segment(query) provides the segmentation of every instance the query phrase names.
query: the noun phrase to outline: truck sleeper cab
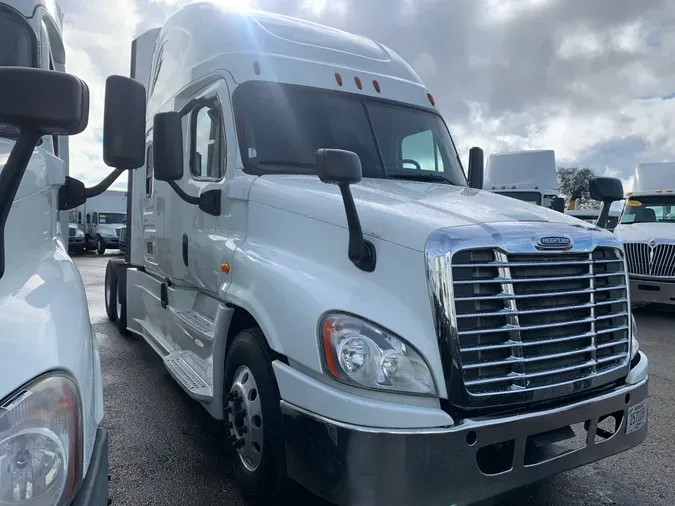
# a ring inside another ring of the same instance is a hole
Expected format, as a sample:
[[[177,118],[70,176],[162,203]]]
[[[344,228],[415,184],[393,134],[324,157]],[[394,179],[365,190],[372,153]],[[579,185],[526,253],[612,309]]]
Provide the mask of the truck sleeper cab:
[[[172,377],[222,423],[234,452],[234,473],[245,496],[272,505],[289,478],[339,505],[466,504],[637,446],[646,437],[647,358],[638,348],[629,305],[623,251],[615,236],[560,213],[469,187],[450,136],[432,96],[411,68],[390,49],[366,39],[304,21],[261,12],[233,12],[206,2],[187,6],[174,13],[164,26],[147,32],[132,42],[132,76],[147,88],[146,138],[128,140],[146,145],[146,164],[129,175],[125,260],[111,259],[106,270],[106,309],[121,331],[143,337],[162,358]],[[541,457],[535,448],[566,439],[578,424],[584,440],[580,450],[552,460]],[[614,419],[609,431],[598,430]]]
[[[88,89],[80,80],[65,73],[65,53],[62,38],[62,12],[53,0],[8,0],[0,4],[0,334],[0,505],[36,505],[103,506],[108,504],[108,436],[101,424],[103,416],[103,394],[98,344],[89,317],[87,301],[80,273],[67,252],[68,217],[57,205],[59,192],[68,174],[68,135],[78,134],[86,127],[88,112]]]
[[[637,166],[634,175],[634,191],[627,194],[622,213],[615,231],[625,248],[630,279],[631,293],[631,300],[635,305],[658,304],[669,306],[675,305],[675,162],[662,162],[660,163],[642,163]]]

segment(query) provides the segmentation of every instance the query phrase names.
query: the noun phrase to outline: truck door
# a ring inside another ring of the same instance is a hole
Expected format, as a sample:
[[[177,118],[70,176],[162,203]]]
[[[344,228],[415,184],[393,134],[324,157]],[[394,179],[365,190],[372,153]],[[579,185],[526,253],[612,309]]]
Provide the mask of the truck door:
[[[198,94],[196,98],[204,99],[190,112],[188,137],[189,141],[188,169],[186,172],[196,190],[193,194],[212,189],[222,189],[224,194],[227,183],[228,166],[234,167],[236,160],[235,130],[227,83],[221,79]],[[192,215],[191,222],[194,226],[185,231],[181,239],[181,258],[187,270],[187,280],[190,284],[213,294],[217,294],[225,276],[221,269],[223,263],[231,261],[232,248],[227,245],[232,243],[232,216],[230,199],[222,197],[220,216],[213,216],[203,212],[196,205],[189,208]]]

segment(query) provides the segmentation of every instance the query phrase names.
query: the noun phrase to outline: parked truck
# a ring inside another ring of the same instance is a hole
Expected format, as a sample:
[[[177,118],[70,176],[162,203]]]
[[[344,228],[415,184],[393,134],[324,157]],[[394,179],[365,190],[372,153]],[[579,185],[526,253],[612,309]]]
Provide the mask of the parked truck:
[[[624,250],[614,235],[561,213],[483,190],[482,150],[472,148],[467,178],[434,97],[407,63],[389,48],[365,38],[293,18],[256,11],[241,13],[202,1],[177,10],[162,27],[152,29],[132,41],[131,76],[146,88],[147,112],[140,111],[136,96],[105,107],[142,126],[125,129],[124,141],[104,135],[104,147],[141,155],[128,179],[126,257],[107,262],[104,306],[123,334],[141,336],[161,358],[173,378],[221,424],[233,452],[234,474],[245,496],[265,505],[284,495],[289,478],[338,505],[466,504],[635,447],[647,436],[648,358],[640,351],[629,305]],[[598,178],[592,188],[606,206],[624,196],[620,181]],[[550,451],[576,441],[576,450],[553,458]],[[542,198],[556,193],[542,186]]]
[[[618,238],[623,242],[626,254],[630,280],[631,301],[637,305],[654,303],[658,304],[675,305],[675,162],[663,162],[659,163],[641,163],[635,169],[633,181],[633,191],[627,194],[619,224],[615,230]]]
[[[562,212],[564,208],[564,200],[557,193],[557,176],[554,150],[527,150],[489,154],[487,162],[483,189]]]
[[[571,216],[575,217],[588,223],[595,224],[600,216],[600,209],[569,209],[564,212]],[[618,220],[621,213],[620,209],[610,209],[608,220],[606,227],[609,230],[614,230],[618,223]]]
[[[71,222],[76,222],[83,230],[85,235],[86,249],[95,250],[99,255],[103,255],[107,249],[120,249],[120,238],[126,222],[126,204],[127,198],[126,191],[109,189],[98,195],[89,199],[83,204],[71,212]]]
[[[40,505],[105,506],[108,502],[108,434],[101,425],[103,414],[102,384],[98,345],[90,320],[84,286],[78,270],[68,255],[65,235],[68,228],[67,212],[58,205],[60,190],[68,177],[68,135],[80,133],[87,126],[89,90],[82,81],[65,73],[65,54],[62,36],[62,12],[53,0],[8,0],[0,4],[0,505]]]

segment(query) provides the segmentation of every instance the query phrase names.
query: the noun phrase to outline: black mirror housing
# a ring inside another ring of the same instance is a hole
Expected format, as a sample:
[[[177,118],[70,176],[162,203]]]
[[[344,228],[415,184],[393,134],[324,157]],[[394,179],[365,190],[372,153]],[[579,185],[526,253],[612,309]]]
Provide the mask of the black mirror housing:
[[[145,129],[146,107],[146,91],[144,86],[136,80],[113,74],[106,79],[103,136],[103,159],[107,166],[122,170],[131,170],[143,166],[145,162]]]
[[[618,178],[608,177],[591,177],[589,183],[589,192],[592,199],[603,202],[603,203],[621,200],[624,198],[624,192],[622,182]]]
[[[83,81],[72,75],[60,72],[20,67],[0,67],[0,123],[16,127],[25,133],[32,132],[43,135],[74,135],[82,132],[88,124],[89,108],[89,89]]]
[[[560,197],[555,197],[553,200],[553,210],[563,213],[564,213],[565,209],[565,202],[564,198]]]
[[[167,182],[180,180],[183,175],[183,144],[181,115],[177,112],[166,112],[155,114],[153,122],[153,143],[152,143],[154,167],[154,176],[157,180]]]
[[[322,182],[329,184],[335,184],[339,186],[346,186],[359,183],[362,178],[362,168],[359,156],[355,153],[350,151],[335,149],[319,149],[316,153],[317,174]]]
[[[469,187],[476,189],[483,189],[484,175],[484,153],[482,149],[478,147],[472,147],[470,150],[469,156],[468,179]]]

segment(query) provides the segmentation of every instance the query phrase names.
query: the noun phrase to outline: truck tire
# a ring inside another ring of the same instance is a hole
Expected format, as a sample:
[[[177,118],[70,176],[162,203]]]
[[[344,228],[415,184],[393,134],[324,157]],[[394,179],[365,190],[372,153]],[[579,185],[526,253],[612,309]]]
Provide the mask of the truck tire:
[[[118,329],[123,336],[128,334],[127,328],[126,293],[126,277],[127,271],[125,263],[120,262],[117,266],[115,280],[115,320]]]
[[[105,245],[103,242],[102,238],[98,235],[96,238],[96,250],[99,256],[100,255],[104,255],[106,250]]]
[[[228,434],[228,444],[236,448],[233,463],[235,479],[245,498],[254,504],[261,505],[282,504],[287,500],[288,485],[285,450],[279,392],[271,365],[272,357],[263,334],[259,327],[240,331],[233,341],[226,360],[225,371],[224,405],[226,409],[225,421]],[[245,411],[242,416],[242,407]]]
[[[104,299],[106,313],[110,321],[115,321],[116,291],[116,283],[117,269],[124,261],[121,259],[110,259],[106,266],[104,285]]]

